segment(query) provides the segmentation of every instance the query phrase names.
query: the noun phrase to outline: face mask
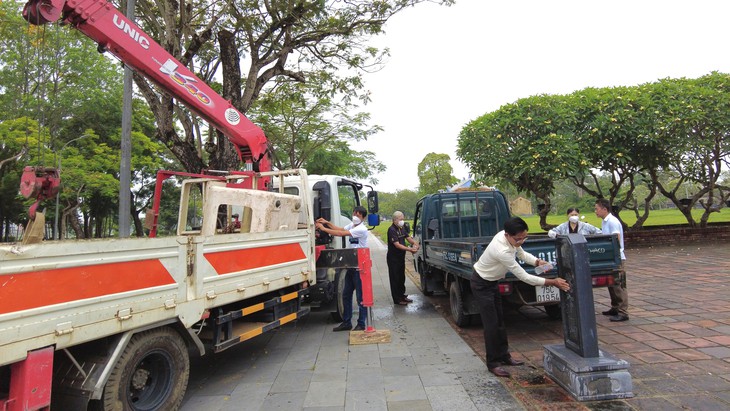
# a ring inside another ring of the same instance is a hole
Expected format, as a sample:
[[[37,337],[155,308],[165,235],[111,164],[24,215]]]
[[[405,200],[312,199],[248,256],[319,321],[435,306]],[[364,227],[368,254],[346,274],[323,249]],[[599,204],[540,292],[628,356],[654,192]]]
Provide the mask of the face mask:
[[[404,220],[400,220],[399,222],[398,220],[397,226],[399,227],[403,227],[404,225]]]
[[[362,222],[360,218],[356,216],[353,216],[352,219],[352,223],[355,225],[357,225],[361,223]]]
[[[570,222],[573,223],[578,223],[579,221],[579,216],[570,216],[569,219]]]

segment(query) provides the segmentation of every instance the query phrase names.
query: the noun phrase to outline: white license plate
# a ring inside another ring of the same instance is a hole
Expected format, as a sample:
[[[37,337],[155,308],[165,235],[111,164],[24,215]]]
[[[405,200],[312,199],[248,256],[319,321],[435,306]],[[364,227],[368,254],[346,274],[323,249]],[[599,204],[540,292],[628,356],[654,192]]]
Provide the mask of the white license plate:
[[[553,286],[536,286],[536,300],[538,303],[547,302],[551,302],[560,301],[560,291],[557,287]]]

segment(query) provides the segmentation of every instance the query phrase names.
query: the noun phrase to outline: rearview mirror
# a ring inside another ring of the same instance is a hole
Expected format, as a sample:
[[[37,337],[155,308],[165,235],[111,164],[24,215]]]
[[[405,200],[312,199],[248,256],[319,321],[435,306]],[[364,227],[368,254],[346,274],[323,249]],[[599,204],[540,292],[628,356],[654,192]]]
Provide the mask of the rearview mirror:
[[[378,193],[375,191],[370,191],[367,193],[367,197],[368,211],[372,214],[377,214],[379,210],[378,201]]]

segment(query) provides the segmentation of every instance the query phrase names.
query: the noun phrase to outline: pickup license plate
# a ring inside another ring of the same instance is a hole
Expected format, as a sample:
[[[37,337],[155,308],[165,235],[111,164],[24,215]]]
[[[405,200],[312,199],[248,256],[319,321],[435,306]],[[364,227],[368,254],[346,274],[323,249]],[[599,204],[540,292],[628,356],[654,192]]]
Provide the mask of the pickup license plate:
[[[538,303],[547,302],[551,302],[560,301],[560,292],[558,288],[554,286],[536,286],[536,300]]]

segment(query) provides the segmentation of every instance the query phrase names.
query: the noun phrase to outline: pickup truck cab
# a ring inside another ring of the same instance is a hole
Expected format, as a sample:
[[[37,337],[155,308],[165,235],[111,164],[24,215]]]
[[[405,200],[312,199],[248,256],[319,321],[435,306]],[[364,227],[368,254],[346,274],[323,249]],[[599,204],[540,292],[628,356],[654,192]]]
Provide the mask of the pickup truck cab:
[[[511,217],[507,199],[503,193],[495,189],[481,189],[477,191],[448,192],[428,195],[420,199],[416,206],[413,237],[422,245],[414,257],[415,267],[420,276],[422,292],[426,295],[440,292],[449,294],[452,315],[458,326],[468,325],[472,315],[477,315],[479,311],[471,294],[470,281],[474,264],[489,244],[493,236],[503,229],[504,222]],[[586,236],[588,242],[593,287],[603,287],[618,281],[618,268],[620,264],[620,247],[616,235]],[[511,272],[500,283],[500,291],[506,301],[519,305],[543,306],[550,317],[559,318],[561,314],[559,303],[560,294],[555,287],[535,287],[519,281]],[[556,263],[555,240],[543,235],[531,235],[521,248],[541,259]],[[558,274],[557,268],[543,274],[547,278],[555,278]],[[528,273],[535,274],[534,267],[519,261]]]

